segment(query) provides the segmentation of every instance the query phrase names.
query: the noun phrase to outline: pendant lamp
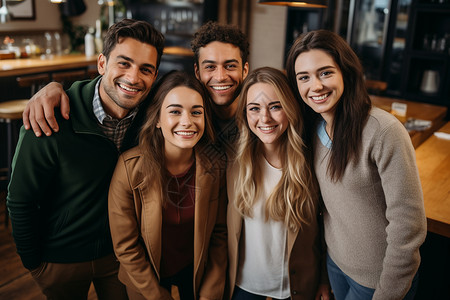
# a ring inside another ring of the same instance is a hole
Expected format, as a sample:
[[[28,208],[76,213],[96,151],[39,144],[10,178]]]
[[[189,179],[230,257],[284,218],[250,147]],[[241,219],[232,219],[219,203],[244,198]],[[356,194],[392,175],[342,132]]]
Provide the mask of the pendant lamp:
[[[290,1],[270,0],[259,0],[258,3],[260,4],[273,5],[286,6],[295,7],[316,8],[326,8],[327,6],[326,0],[314,0],[294,1]]]

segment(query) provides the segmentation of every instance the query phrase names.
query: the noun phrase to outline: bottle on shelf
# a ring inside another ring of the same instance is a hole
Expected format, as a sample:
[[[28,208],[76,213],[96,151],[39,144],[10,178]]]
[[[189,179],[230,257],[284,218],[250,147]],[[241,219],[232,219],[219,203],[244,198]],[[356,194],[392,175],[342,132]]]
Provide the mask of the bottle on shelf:
[[[96,20],[95,40],[95,45],[96,51],[97,53],[101,53],[103,50],[103,46],[102,31],[101,20],[99,19]]]
[[[55,42],[55,47],[56,55],[62,55],[63,51],[62,50],[62,46],[61,37],[59,33],[57,32],[55,32],[53,36],[54,36]]]
[[[93,56],[95,53],[94,34],[93,36],[94,28],[90,27],[88,30],[88,31],[85,36],[85,55],[88,56]]]

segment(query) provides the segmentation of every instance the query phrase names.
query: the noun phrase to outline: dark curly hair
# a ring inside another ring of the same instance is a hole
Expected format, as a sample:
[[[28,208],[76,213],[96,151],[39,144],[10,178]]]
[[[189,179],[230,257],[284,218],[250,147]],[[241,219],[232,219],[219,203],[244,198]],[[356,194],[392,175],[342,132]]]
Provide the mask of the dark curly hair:
[[[243,66],[247,61],[249,53],[249,44],[247,36],[236,26],[230,25],[221,24],[212,21],[208,21],[208,22],[201,26],[198,31],[194,34],[194,38],[191,42],[191,47],[194,54],[194,61],[198,66],[199,58],[199,49],[207,45],[212,42],[216,41],[231,44],[237,46],[240,50]]]

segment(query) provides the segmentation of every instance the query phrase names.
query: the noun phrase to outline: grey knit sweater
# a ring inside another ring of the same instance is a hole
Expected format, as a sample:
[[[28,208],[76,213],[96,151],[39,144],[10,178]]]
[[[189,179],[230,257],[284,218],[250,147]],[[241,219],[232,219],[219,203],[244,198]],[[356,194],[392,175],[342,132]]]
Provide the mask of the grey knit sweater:
[[[359,160],[350,162],[347,166],[343,178],[337,182],[332,182],[326,172],[329,159],[329,149],[331,142],[325,132],[323,122],[318,128],[315,143],[315,169],[326,208],[324,213],[325,237],[329,255],[344,273],[363,286],[376,289],[373,299],[402,299],[409,289],[413,278],[417,271],[420,263],[419,248],[426,236],[426,220],[423,202],[423,196],[415,158],[415,153],[409,135],[401,123],[393,115],[373,107],[362,134],[362,144]]]

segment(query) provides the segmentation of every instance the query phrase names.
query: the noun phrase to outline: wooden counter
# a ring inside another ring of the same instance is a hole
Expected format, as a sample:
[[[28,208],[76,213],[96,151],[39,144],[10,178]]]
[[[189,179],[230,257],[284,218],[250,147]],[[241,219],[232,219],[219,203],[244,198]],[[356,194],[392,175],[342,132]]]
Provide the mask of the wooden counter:
[[[14,59],[0,60],[0,77],[21,76],[21,75],[37,73],[46,73],[56,71],[89,67],[90,66],[96,66],[97,62],[97,56],[86,57],[85,55],[77,54],[72,55],[54,56],[50,59],[41,59],[38,57],[34,58]]]
[[[63,70],[82,68],[89,67],[89,66],[94,67],[97,65],[97,59],[98,55],[87,57],[83,54],[70,54],[72,55],[54,56],[50,59],[41,59],[38,57],[34,58],[12,59],[0,60],[0,77],[13,77],[27,74],[40,73],[46,73]],[[180,47],[167,47],[163,50],[165,55],[183,56],[193,56],[192,50]]]
[[[433,135],[416,149],[416,159],[424,195],[424,202],[427,219],[428,231],[436,233],[450,238],[450,140],[446,140]],[[450,133],[450,121],[437,131],[442,132]]]
[[[446,107],[417,102],[391,98],[371,95],[370,97],[374,105],[387,111],[391,111],[391,106],[393,102],[397,102],[407,104],[407,108],[406,119],[411,118],[431,121],[433,123],[429,129],[422,131],[411,131],[409,132],[414,148],[416,148],[432,135],[434,132],[445,124],[445,119],[447,111]]]

